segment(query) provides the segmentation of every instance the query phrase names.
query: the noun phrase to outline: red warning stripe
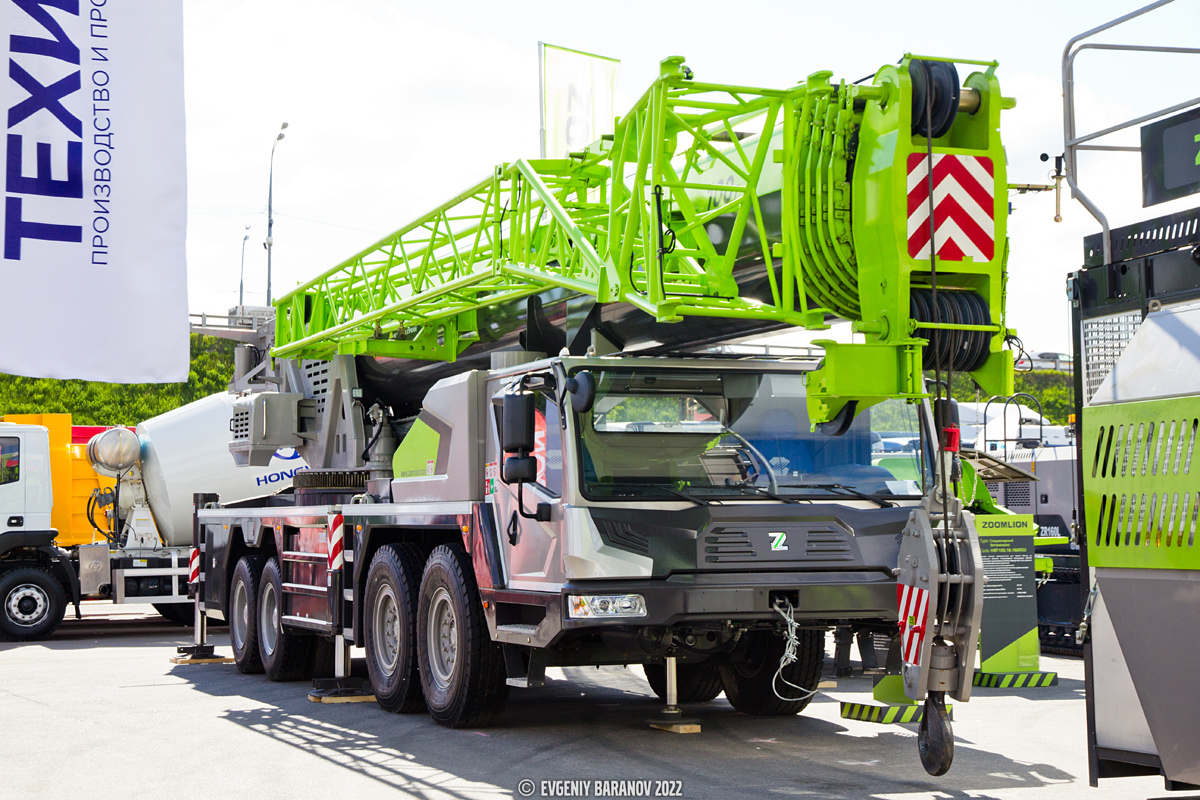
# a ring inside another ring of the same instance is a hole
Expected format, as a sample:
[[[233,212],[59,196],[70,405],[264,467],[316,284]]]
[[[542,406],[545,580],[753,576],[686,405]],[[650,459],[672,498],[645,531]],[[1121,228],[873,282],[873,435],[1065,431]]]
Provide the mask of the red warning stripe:
[[[928,591],[920,588],[898,584],[897,589],[902,656],[905,661],[919,666],[925,634],[929,597]]]
[[[335,514],[329,526],[328,547],[328,570],[341,570],[344,562],[343,552],[344,526],[344,520],[342,514]]]
[[[199,579],[199,550],[196,548],[192,548],[189,555],[189,583],[198,583]]]
[[[934,235],[939,259],[947,261],[960,261],[969,256],[977,260],[992,260],[995,255],[995,187],[993,163],[990,158],[935,153],[933,157],[932,179],[935,205],[933,216]],[[907,227],[909,256],[915,259],[929,258],[929,203],[930,177],[927,170],[928,155],[913,152],[908,158]]]

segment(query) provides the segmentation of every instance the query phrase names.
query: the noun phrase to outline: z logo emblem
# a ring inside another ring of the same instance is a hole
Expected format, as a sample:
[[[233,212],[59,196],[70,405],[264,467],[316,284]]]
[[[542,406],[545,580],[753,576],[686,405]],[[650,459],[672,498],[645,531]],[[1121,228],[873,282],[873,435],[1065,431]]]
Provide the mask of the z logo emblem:
[[[771,532],[768,534],[771,539],[770,549],[773,551],[786,551],[789,549],[786,543],[787,535],[785,532]]]

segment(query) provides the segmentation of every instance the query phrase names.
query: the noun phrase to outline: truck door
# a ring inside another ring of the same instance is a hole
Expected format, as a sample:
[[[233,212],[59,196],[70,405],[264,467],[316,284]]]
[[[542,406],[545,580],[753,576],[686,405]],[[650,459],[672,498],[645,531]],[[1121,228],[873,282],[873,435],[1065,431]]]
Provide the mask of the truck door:
[[[26,529],[26,510],[25,483],[22,479],[22,466],[23,434],[16,432],[0,434],[0,534]]]
[[[495,499],[496,517],[501,536],[501,545],[508,574],[507,587],[517,589],[556,591],[564,581],[562,569],[560,541],[563,468],[562,430],[557,406],[543,394],[537,393],[535,408],[535,448],[532,454],[537,461],[537,478],[535,483],[525,485],[523,492],[524,508],[527,513],[533,514],[539,502],[550,505],[550,520],[544,522],[522,517],[518,512],[518,486],[497,481]]]

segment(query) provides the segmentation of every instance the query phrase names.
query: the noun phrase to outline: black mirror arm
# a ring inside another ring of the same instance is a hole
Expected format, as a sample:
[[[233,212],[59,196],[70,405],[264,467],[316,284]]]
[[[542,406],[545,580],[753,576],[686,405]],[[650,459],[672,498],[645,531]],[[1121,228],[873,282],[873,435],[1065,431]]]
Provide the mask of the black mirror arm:
[[[550,505],[547,503],[537,503],[534,514],[529,513],[525,511],[523,499],[523,483],[518,483],[517,504],[517,508],[522,518],[545,522],[550,520]]]

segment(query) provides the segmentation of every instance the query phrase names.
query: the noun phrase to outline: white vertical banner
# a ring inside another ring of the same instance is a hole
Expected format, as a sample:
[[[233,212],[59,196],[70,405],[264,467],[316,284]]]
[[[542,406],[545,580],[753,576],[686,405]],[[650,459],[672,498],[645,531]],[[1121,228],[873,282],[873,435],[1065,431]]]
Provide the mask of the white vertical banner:
[[[546,44],[539,43],[543,139],[542,156],[546,158],[564,158],[570,152],[579,150],[606,134],[613,133],[615,91],[619,66],[618,60]]]
[[[0,49],[5,63],[0,92],[6,128],[0,269],[0,372],[34,377],[73,378],[125,383],[185,381],[189,371],[189,355],[185,247],[186,225],[186,181],[181,0],[3,0],[0,9]]]

